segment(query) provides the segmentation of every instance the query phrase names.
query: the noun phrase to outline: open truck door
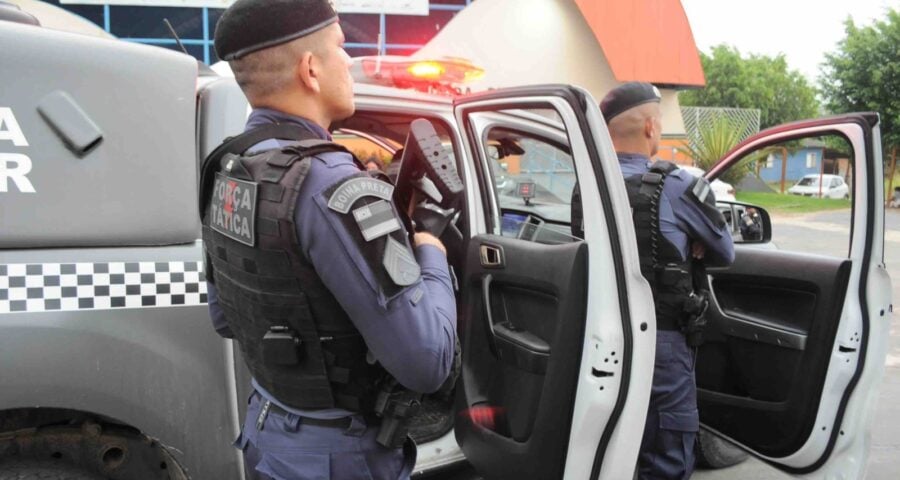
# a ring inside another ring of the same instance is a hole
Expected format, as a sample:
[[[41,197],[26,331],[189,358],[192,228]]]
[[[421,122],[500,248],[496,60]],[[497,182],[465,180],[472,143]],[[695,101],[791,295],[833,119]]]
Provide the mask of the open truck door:
[[[622,176],[596,101],[584,90],[566,86],[543,86],[501,90],[457,100],[454,107],[473,169],[466,171],[472,228],[461,283],[460,329],[463,357],[462,375],[457,388],[455,437],[469,461],[485,478],[630,478],[634,471],[649,395],[655,343],[654,314],[648,286],[640,275],[635,237]],[[578,184],[585,218],[574,227],[584,230],[583,240],[572,233],[571,199]]]
[[[768,243],[771,237],[778,248],[756,248],[752,245],[736,245],[733,266],[708,270],[709,291],[713,294],[708,313],[709,327],[697,359],[698,402],[702,424],[784,471],[816,478],[862,478],[866,463],[867,435],[884,366],[890,326],[891,284],[883,259],[884,233],[884,207],[881,144],[877,113],[863,113],[799,122],[769,129],[742,142],[706,175],[712,179],[743,162],[767,164],[803,151],[814,163],[816,150],[835,153],[829,166],[848,178],[852,186],[852,210],[846,214],[846,244],[833,251],[821,250],[821,239],[807,233],[791,252],[779,238],[789,227],[783,222],[762,222],[767,230],[755,243]]]

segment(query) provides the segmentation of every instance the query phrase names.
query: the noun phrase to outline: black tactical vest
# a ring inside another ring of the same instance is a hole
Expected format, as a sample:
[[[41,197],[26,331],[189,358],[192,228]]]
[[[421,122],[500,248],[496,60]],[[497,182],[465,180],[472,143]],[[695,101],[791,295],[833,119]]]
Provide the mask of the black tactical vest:
[[[367,348],[362,337],[304,255],[298,243],[294,213],[298,194],[311,165],[311,155],[334,151],[349,152],[342,146],[316,139],[312,134],[297,127],[280,125],[262,127],[229,140],[210,155],[204,163],[201,180],[201,210],[208,279],[217,287],[219,303],[254,379],[280,402],[298,409],[342,408],[369,414],[373,409],[378,384],[387,373],[380,365],[367,362]],[[299,141],[296,145],[249,155],[242,154],[252,146],[270,137]]]
[[[691,259],[682,260],[679,250],[663,236],[660,227],[660,201],[667,176],[679,167],[669,162],[656,161],[647,173],[626,177],[626,186],[632,211],[640,259],[641,272],[649,283],[653,292],[658,330],[680,330],[686,318],[685,303],[693,291],[691,267]]]

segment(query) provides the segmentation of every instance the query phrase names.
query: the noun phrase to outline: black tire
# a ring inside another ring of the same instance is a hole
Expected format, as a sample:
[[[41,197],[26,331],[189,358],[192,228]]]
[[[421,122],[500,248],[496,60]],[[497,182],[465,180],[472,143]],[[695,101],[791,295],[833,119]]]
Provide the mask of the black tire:
[[[68,464],[56,461],[40,461],[34,460],[18,461],[13,461],[0,463],[0,480],[104,480],[104,477],[87,471]]]
[[[732,466],[745,461],[748,457],[747,453],[733,444],[705,430],[701,430],[698,434],[698,440],[696,446],[697,465],[704,468],[713,469],[718,469]]]

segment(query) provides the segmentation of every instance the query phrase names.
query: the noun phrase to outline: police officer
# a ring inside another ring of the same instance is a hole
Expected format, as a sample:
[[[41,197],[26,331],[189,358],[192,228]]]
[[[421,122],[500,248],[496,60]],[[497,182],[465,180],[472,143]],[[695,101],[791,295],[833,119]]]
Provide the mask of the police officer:
[[[382,173],[368,172],[347,150],[330,142],[329,125],[354,113],[350,60],[343,48],[344,36],[329,0],[239,0],[224,12],[214,34],[218,57],[227,60],[252,107],[244,134],[226,141],[204,163],[200,195],[209,286],[209,307],[216,332],[238,342],[253,378],[253,389],[241,435],[234,445],[242,450],[250,476],[263,479],[408,479],[415,462],[415,450],[402,429],[384,428],[402,423],[415,413],[417,392],[434,392],[449,378],[454,362],[456,307],[444,245],[426,232],[408,236],[391,196],[393,187]]]
[[[610,91],[600,104],[626,181],[638,242],[642,273],[650,284],[653,291],[657,323],[656,357],[651,396],[639,458],[639,479],[688,479],[693,471],[695,438],[699,428],[693,355],[688,342],[694,343],[702,333],[698,327],[704,307],[700,293],[694,290],[692,275],[695,261],[702,261],[707,265],[728,266],[733,260],[733,244],[723,217],[716,208],[713,194],[706,180],[696,178],[668,162],[652,162],[651,157],[657,153],[661,135],[660,92],[648,83],[630,82]]]
[[[763,229],[759,213],[754,207],[747,207],[745,212],[741,215],[740,232],[743,241],[758,241],[763,239]]]

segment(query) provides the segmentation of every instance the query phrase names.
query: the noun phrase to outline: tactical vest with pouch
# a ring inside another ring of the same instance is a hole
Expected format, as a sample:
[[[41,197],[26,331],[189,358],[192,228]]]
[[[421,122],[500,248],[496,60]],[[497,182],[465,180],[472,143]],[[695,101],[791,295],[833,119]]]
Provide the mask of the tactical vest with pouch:
[[[219,303],[254,379],[280,402],[297,409],[341,408],[356,412],[372,413],[379,383],[387,374],[379,364],[367,362],[367,347],[362,337],[336,299],[326,287],[299,246],[295,216],[297,197],[311,165],[312,156],[327,152],[349,152],[342,146],[316,138],[312,133],[292,125],[267,125],[229,139],[207,157],[201,171],[200,208],[207,265],[207,278],[217,289]],[[294,145],[246,155],[248,149],[267,139],[293,140]]]
[[[641,273],[649,283],[653,292],[658,330],[681,330],[687,318],[688,314],[685,309],[686,302],[693,292],[691,258],[682,259],[678,248],[664,237],[660,229],[660,204],[667,175],[679,167],[669,162],[658,161],[653,164],[648,172],[626,177],[626,187],[632,211],[640,259]]]

